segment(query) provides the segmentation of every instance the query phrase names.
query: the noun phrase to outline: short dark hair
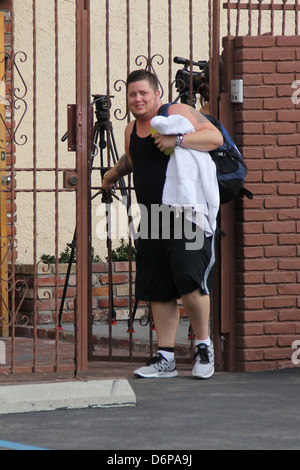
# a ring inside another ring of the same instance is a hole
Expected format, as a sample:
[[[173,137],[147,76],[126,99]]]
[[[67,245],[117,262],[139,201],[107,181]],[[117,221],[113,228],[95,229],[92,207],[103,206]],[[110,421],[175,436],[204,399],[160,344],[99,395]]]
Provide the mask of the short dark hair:
[[[126,84],[127,90],[130,83],[132,83],[143,80],[148,80],[149,83],[152,88],[155,92],[157,91],[159,87],[158,82],[156,75],[152,73],[147,70],[141,69],[132,72],[128,75]]]

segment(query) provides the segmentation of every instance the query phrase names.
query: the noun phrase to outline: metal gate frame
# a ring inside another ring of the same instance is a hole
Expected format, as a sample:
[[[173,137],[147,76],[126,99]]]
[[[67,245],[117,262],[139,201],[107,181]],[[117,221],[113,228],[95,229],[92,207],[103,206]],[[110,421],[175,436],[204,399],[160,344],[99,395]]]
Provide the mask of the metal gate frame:
[[[87,339],[91,337],[91,303],[92,299],[91,288],[91,241],[90,198],[90,162],[91,148],[90,133],[91,123],[90,100],[90,0],[77,0],[76,5],[76,169],[78,176],[78,182],[76,192],[76,244],[77,256],[76,283],[77,287],[76,310],[76,323],[75,327],[76,337],[76,370],[81,371],[87,370],[88,359],[91,354],[91,342]]]

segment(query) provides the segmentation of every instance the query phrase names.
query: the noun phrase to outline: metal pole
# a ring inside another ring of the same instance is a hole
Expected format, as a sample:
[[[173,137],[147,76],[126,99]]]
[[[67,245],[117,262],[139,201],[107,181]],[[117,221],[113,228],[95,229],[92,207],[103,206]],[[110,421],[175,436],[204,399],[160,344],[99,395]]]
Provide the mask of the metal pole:
[[[213,12],[212,37],[212,57],[210,57],[211,65],[210,81],[211,85],[210,94],[210,112],[214,117],[218,118],[219,114],[219,106],[220,84],[220,0],[213,0]]]
[[[89,18],[90,4],[89,0],[77,0],[76,7],[76,131],[77,135],[76,144],[76,164],[78,175],[78,184],[76,194],[76,271],[76,283],[77,287],[76,308],[76,371],[87,371],[88,355],[88,324],[89,314],[91,307],[91,262],[91,253],[90,239],[91,235],[90,224],[90,114],[90,86],[89,82],[90,78],[89,35]]]

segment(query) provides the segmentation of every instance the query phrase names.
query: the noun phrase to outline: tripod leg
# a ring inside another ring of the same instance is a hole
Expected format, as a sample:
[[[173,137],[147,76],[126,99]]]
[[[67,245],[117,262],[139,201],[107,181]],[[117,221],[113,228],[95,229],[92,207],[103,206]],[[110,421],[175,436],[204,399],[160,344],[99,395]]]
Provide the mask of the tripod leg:
[[[127,332],[129,333],[132,329],[132,332],[135,332],[133,325],[135,318],[136,313],[138,305],[138,300],[136,300],[134,306],[132,313],[132,317],[131,322],[129,317],[128,319],[128,328]]]
[[[61,301],[60,307],[58,321],[59,319],[58,325],[59,329],[62,329],[61,323],[63,308],[67,290],[70,274],[73,261],[76,243],[76,233],[75,231],[71,247],[71,249],[70,260],[69,260],[67,272],[62,296]]]

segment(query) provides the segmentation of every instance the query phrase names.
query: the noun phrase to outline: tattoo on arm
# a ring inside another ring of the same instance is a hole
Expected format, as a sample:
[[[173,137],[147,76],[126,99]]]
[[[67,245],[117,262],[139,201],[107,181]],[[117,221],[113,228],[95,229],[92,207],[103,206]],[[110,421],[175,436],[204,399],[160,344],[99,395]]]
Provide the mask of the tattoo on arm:
[[[116,168],[117,171],[120,177],[127,175],[132,172],[133,169],[131,164],[129,160],[126,155],[125,153],[119,160],[117,165]]]
[[[203,124],[203,123],[207,122],[207,118],[202,114],[194,108],[191,107],[190,111],[191,113],[196,119],[199,124]]]

